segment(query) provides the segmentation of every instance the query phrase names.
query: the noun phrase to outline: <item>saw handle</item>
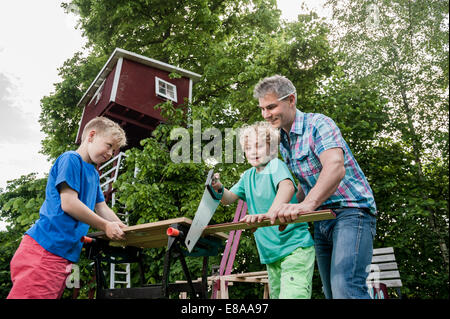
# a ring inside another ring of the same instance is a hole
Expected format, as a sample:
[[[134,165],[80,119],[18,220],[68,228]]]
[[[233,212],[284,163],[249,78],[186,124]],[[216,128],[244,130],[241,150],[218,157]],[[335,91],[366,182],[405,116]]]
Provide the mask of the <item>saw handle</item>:
[[[211,185],[213,180],[217,180],[216,179],[214,176],[214,170],[212,169],[210,169],[208,173],[207,180],[206,178],[205,186],[213,199],[216,200],[221,200],[223,195],[223,186],[217,193]]]

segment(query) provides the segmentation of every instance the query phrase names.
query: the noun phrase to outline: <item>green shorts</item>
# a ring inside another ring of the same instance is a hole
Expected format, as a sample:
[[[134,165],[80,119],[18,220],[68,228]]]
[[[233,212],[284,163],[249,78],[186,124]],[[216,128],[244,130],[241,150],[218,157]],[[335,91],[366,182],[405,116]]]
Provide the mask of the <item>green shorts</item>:
[[[314,246],[304,248],[300,247],[295,250],[289,255],[273,263],[266,265],[268,273],[269,286],[271,299],[310,299],[312,292],[312,280],[314,268],[315,256],[315,251]]]

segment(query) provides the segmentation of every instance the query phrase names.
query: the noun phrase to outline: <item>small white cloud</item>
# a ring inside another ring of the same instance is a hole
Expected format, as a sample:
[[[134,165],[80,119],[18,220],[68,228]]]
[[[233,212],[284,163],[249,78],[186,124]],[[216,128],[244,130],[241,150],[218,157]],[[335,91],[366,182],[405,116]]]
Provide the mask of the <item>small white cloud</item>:
[[[11,79],[4,74],[0,72],[0,143],[13,143],[30,141],[36,133],[36,128],[30,114],[24,111],[18,106],[16,98],[18,94],[16,88]]]

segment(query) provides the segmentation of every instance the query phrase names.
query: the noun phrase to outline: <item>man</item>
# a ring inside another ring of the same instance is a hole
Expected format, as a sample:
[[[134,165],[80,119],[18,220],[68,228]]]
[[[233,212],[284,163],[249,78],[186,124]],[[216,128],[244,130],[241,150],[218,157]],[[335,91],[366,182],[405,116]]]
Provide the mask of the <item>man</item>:
[[[302,212],[324,209],[332,209],[336,214],[336,219],[314,222],[314,237],[317,261],[325,295],[326,298],[370,298],[367,289],[366,280],[372,256],[372,245],[375,234],[377,211],[372,191],[367,180],[347,144],[342,137],[339,129],[331,118],[319,113],[304,113],[296,108],[296,89],[290,80],[283,76],[276,75],[262,80],[254,88],[254,97],[258,99],[263,118],[273,126],[280,129],[281,138],[280,149],[283,159],[299,181],[298,204],[282,204],[271,218],[273,223],[277,216],[282,222],[294,220]]]

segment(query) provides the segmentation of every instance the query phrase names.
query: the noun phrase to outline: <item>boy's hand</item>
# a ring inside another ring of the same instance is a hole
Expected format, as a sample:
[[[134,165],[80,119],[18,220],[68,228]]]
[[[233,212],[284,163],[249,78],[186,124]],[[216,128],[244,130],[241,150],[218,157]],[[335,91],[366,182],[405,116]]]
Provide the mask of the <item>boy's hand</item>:
[[[218,192],[222,189],[223,186],[221,182],[220,181],[220,175],[219,173],[215,173],[213,176],[211,183],[211,185],[217,193]]]
[[[267,219],[266,214],[257,214],[253,215],[247,215],[243,217],[240,221],[240,222],[244,222],[248,224],[249,225],[262,222],[263,220]],[[251,228],[251,233],[255,232],[257,228]]]
[[[108,238],[115,240],[121,240],[125,239],[125,233],[120,229],[127,226],[122,223],[123,222],[112,222],[108,221],[105,228],[105,233]]]
[[[259,223],[266,219],[267,219],[266,214],[256,214],[252,215],[247,215],[243,217],[240,221],[240,222],[244,222],[250,225],[257,223]]]
[[[117,221],[119,222],[115,221],[119,226],[120,228],[124,228],[129,227],[122,222],[123,221]]]

